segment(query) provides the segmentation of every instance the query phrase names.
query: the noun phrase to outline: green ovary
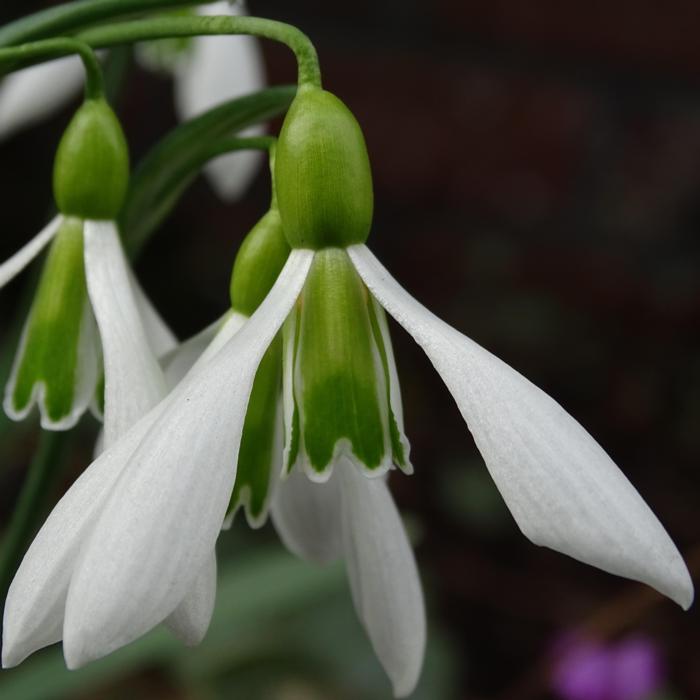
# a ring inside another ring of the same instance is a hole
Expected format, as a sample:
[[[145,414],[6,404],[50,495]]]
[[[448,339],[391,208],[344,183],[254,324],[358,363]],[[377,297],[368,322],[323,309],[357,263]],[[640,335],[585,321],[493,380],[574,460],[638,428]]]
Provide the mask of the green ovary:
[[[369,469],[375,469],[385,463],[388,450],[386,391],[381,363],[374,341],[368,306],[368,294],[345,250],[328,247],[316,253],[301,299],[299,333],[294,381],[296,403],[300,411],[301,442],[311,467],[321,473],[330,465],[339,442],[346,441],[355,456]]]
[[[73,406],[78,368],[78,352],[80,333],[87,293],[83,259],[83,221],[68,217],[62,224],[50,249],[27,323],[12,396],[12,406],[18,413],[26,409],[31,401],[35,386],[42,383],[45,387],[44,406],[50,421],[57,422],[69,415]]]

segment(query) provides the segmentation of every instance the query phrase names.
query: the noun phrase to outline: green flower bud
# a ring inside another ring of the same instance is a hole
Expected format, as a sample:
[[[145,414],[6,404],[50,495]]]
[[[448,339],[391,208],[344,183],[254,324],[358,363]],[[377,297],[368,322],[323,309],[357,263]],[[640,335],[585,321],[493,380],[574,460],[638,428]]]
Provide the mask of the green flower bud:
[[[232,308],[247,316],[251,316],[268,293],[276,280],[286,261],[290,251],[282,230],[279,212],[273,208],[264,215],[247,235],[242,244],[236,257],[231,279],[230,292]]]
[[[95,220],[115,219],[122,205],[127,191],[129,170],[128,148],[121,126],[114,112],[103,99],[91,99],[85,101],[75,114],[63,135],[56,154],[53,178],[54,196],[59,210],[66,215]]]
[[[373,195],[370,165],[362,132],[354,116],[340,100],[330,93],[316,88],[307,88],[300,91],[289,109],[278,140],[275,167],[275,181],[278,204],[286,238],[292,248],[346,247],[352,244],[365,242],[369,233],[373,210]]]

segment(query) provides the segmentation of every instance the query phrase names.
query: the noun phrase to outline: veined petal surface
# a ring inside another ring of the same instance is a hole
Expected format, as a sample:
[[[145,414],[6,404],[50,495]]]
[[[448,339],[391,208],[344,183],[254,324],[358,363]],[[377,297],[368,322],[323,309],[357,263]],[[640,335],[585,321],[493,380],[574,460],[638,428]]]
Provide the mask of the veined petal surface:
[[[3,668],[14,666],[36,650],[61,639],[66,597],[71,577],[83,543],[91,531],[104,504],[129,458],[155,421],[162,405],[156,408],[137,424],[115,445],[101,454],[80,476],[54,508],[27,551],[9,589],[4,610],[2,656]]]
[[[213,550],[227,508],[235,477],[238,449],[249,396],[257,366],[301,290],[314,252],[298,249],[293,252],[269,295],[250,319],[222,349],[196,371],[192,370],[168,397],[165,408],[130,459],[84,547],[68,591],[63,640],[67,665],[74,669],[137,638],[170,615],[182,601]]]
[[[165,624],[175,636],[188,646],[196,646],[203,640],[212,618],[216,596],[217,570],[216,553],[212,551],[194,582],[189,592],[174,611],[165,620]]]
[[[385,479],[367,477],[350,460],[343,460],[334,471],[337,476],[341,496],[342,540],[351,591],[356,610],[367,632],[377,656],[391,679],[396,697],[406,697],[413,691],[421,671],[426,643],[426,621],[422,589],[412,549]]]
[[[299,469],[294,469],[277,484],[270,511],[273,524],[280,538],[290,552],[307,561],[320,564],[326,564],[339,559],[342,554],[341,523],[340,512],[341,506],[339,480],[333,476],[326,482],[313,482]]]
[[[69,56],[26,68],[8,75],[0,84],[0,139],[4,139],[18,131],[33,125],[49,115],[77,96],[84,81],[84,69],[78,56]]]
[[[367,287],[385,308],[410,333],[427,354],[456,401],[493,478],[522,532],[536,544],[546,546],[609,572],[649,584],[687,609],[693,600],[693,586],[686,565],[666,531],[629,481],[592,437],[552,399],[516,371],[441,320],[409,295],[363,244],[347,249]]]
[[[179,383],[218,336],[217,345],[225,336],[226,340],[233,336],[246,321],[247,317],[232,311],[221,317],[198,333],[184,341],[174,349],[161,357],[161,364],[164,370],[167,385],[169,390],[173,388]]]
[[[45,227],[16,253],[0,265],[0,288],[2,288],[26,267],[44,248],[53,238],[59,229],[63,219],[62,215],[58,214]],[[2,93],[0,89],[0,103],[1,105]]]
[[[105,445],[111,445],[132,425],[161,400],[166,392],[164,376],[150,345],[134,297],[130,273],[115,224],[107,221],[86,221],[84,234],[85,242],[85,271],[90,300],[99,327],[103,350],[105,373]]]
[[[180,119],[190,119],[225,101],[260,90],[265,84],[264,66],[257,39],[250,36],[225,36],[221,37],[202,37],[193,39],[190,55],[177,67],[175,85],[175,100]],[[211,161],[205,168],[205,172],[218,195],[226,201],[235,201],[241,196],[252,180],[263,162],[261,153],[252,150],[224,155]],[[204,15],[236,15],[247,14],[243,2],[233,6],[228,2],[219,2],[197,8],[198,13]],[[263,130],[256,126],[240,132],[241,136],[259,135]]]

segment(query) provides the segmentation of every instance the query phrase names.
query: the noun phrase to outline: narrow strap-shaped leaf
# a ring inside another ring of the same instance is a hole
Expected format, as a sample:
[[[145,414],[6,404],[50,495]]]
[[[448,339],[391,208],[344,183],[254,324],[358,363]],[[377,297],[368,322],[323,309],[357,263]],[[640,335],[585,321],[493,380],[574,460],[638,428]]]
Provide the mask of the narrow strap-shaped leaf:
[[[206,3],[210,0],[80,0],[82,1],[62,4],[21,18],[0,28],[0,46],[9,46],[47,37],[73,32],[95,23],[124,17],[138,13]]]
[[[140,249],[152,232],[173,208],[179,197],[199,171],[211,150],[211,140],[226,137],[256,123],[270,119],[282,113],[287,109],[295,94],[295,86],[282,86],[271,88],[227,102],[175,128],[158,143],[144,158],[133,173],[129,191],[120,219],[126,249],[131,256]]]

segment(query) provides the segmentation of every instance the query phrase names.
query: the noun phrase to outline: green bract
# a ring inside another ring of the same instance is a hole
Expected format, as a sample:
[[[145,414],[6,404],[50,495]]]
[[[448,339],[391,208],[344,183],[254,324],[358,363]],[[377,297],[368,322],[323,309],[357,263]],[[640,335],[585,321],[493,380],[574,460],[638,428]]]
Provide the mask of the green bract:
[[[316,254],[297,307],[285,325],[285,371],[284,378],[286,402],[293,405],[286,468],[290,470],[297,464],[322,480],[338,456],[351,455],[368,470],[386,470],[394,463],[409,471],[407,443],[398,427],[392,401],[390,367],[394,363],[384,316],[366,289],[346,252],[338,248],[326,248]]]
[[[75,114],[62,137],[55,158],[53,179],[54,195],[58,208],[63,214],[84,219],[101,220],[115,219],[123,203],[128,185],[129,163],[127,144],[118,119],[104,99],[91,99],[85,101]]]
[[[244,239],[235,260],[230,289],[232,308],[247,316],[252,315],[272,287],[287,259],[290,250],[283,233],[279,212],[272,207],[258,222]]]
[[[362,132],[353,115],[339,99],[330,93],[317,88],[305,88],[299,92],[287,114],[278,140],[274,175],[278,203],[285,235],[291,247],[319,249],[329,246],[345,247],[352,244],[365,242],[369,234],[373,210],[373,195],[370,165]]]
[[[24,417],[32,407],[35,400],[39,400],[43,427],[58,428],[69,427],[83,411],[86,405],[78,406],[79,401],[88,404],[94,385],[97,361],[89,338],[94,329],[88,309],[83,257],[83,221],[69,218],[64,220],[51,247],[24,331],[6,393],[5,408],[14,419]]]

